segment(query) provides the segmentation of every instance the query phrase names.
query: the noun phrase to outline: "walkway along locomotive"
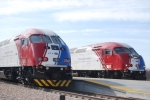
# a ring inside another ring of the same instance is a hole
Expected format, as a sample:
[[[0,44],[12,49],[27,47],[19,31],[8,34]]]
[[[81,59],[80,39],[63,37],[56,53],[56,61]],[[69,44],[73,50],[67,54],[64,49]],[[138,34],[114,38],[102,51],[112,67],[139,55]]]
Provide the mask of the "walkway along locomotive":
[[[30,84],[35,83],[40,86],[51,86],[55,87],[60,86],[60,87],[67,86],[69,85],[72,79],[71,68],[71,59],[68,47],[67,46],[63,40],[55,33],[49,30],[45,30],[37,29],[31,28],[33,29],[29,29],[15,37],[8,39],[2,42],[0,42],[0,77],[9,79],[10,80],[17,80],[21,82],[26,84]]]
[[[146,79],[146,75],[145,66],[144,67],[142,63],[140,65],[141,60],[142,60],[140,55],[130,46],[126,44],[113,42],[104,42],[106,43],[101,43],[92,45],[84,46],[70,49],[71,57],[72,61],[71,66],[72,64],[72,68],[74,75],[76,72],[78,76],[82,76],[83,77],[88,76],[92,77],[109,78],[122,78],[141,79]]]

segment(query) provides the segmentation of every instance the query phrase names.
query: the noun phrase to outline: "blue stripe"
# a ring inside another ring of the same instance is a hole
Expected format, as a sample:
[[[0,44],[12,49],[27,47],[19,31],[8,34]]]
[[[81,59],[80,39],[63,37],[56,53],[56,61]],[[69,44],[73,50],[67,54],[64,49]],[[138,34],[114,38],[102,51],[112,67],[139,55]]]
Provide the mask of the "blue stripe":
[[[57,58],[60,58],[60,54],[61,50],[59,48],[59,53]],[[55,62],[55,65],[58,65],[58,62]],[[60,48],[60,45],[59,46]]]

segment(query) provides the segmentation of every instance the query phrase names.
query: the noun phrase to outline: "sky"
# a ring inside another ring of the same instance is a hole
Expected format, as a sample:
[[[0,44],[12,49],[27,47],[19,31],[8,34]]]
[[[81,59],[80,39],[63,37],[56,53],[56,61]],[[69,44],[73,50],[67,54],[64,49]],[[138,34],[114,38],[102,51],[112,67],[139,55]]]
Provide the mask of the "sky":
[[[70,48],[100,43],[107,42],[120,42],[125,43],[133,47],[139,54],[143,56],[146,64],[146,68],[150,68],[150,0],[0,0],[0,41],[10,38],[30,28],[35,28],[46,29],[51,30],[58,34],[66,43]]]

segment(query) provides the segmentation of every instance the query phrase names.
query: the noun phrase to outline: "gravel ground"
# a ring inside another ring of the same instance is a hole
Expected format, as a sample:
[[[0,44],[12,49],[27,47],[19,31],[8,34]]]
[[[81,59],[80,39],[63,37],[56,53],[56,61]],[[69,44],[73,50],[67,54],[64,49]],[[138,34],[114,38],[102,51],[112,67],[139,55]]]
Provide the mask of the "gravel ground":
[[[56,94],[48,92],[42,90],[32,89],[17,85],[13,85],[1,82],[0,83],[0,100],[60,100],[60,95],[58,94]],[[66,99],[64,100],[82,100],[82,99],[71,97],[66,96]]]

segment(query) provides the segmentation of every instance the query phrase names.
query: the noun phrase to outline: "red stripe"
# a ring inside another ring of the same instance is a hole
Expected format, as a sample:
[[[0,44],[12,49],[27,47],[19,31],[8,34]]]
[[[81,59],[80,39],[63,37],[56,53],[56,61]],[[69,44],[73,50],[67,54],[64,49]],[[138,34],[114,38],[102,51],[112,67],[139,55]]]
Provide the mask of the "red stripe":
[[[94,51],[99,58],[100,61],[104,69],[108,70],[106,66],[104,61],[102,60],[102,56],[100,50],[94,50]],[[94,46],[93,45],[93,47],[94,47]]]
[[[47,49],[45,49],[44,52],[43,57],[45,57],[47,52]],[[42,64],[42,60],[39,64],[40,66]],[[46,48],[48,45],[48,43],[46,43]],[[44,32],[43,35],[45,35]]]
[[[47,49],[45,49],[45,51],[43,56],[44,58],[47,52]],[[46,43],[46,48],[48,46],[48,43]]]

